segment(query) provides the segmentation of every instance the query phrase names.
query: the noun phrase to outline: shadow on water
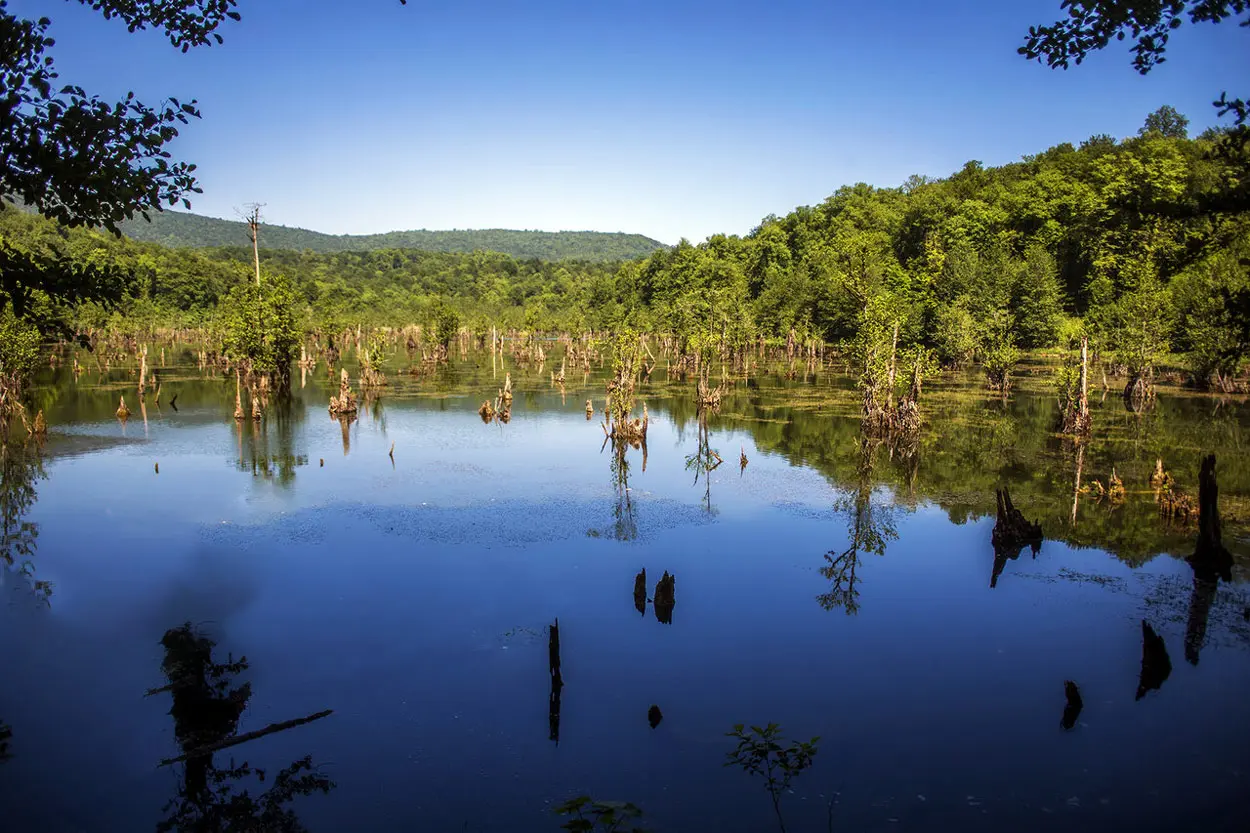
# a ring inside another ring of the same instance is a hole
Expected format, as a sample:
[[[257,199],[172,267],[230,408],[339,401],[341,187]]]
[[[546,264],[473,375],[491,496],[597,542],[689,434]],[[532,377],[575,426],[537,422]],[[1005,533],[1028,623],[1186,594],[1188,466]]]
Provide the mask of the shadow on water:
[[[318,772],[309,755],[291,763],[269,779],[267,772],[244,761],[237,765],[232,755],[226,767],[217,767],[214,753],[330,715],[329,710],[240,735],[237,727],[252,695],[251,683],[235,681],[249,666],[246,657],[217,662],[213,658],[215,642],[188,624],[166,631],[161,641],[165,653],[161,667],[168,684],[148,692],[149,696],[167,692],[171,695],[175,734],[182,755],[161,762],[161,766],[182,766],[176,795],[163,807],[164,819],[157,824],[157,832],[206,833],[224,830],[282,831],[292,833],[306,829],[289,805],[296,797],[319,792],[327,795],[336,785]],[[250,791],[268,780],[269,786],[257,795]]]

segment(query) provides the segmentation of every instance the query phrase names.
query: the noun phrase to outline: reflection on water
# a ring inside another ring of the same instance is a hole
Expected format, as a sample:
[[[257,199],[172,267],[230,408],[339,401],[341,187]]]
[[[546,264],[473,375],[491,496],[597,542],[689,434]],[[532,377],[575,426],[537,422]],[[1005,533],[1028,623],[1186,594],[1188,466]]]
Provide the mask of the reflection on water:
[[[759,831],[774,823],[766,806],[719,770],[726,726],[780,721],[836,743],[786,799],[794,830],[825,829],[828,797],[836,787],[840,829],[1048,829],[1058,816],[1074,831],[1157,827],[1219,829],[1243,794],[1227,776],[1250,737],[1250,716],[1216,707],[1250,679],[1243,554],[1250,504],[1244,404],[1211,412],[1207,400],[1167,394],[1140,415],[1096,405],[1096,435],[1077,445],[1053,435],[1054,396],[1026,375],[1011,400],[983,398],[977,381],[937,380],[927,401],[925,430],[905,446],[862,437],[852,382],[816,365],[802,378],[764,372],[724,384],[719,411],[699,413],[690,382],[644,381],[651,436],[604,438],[582,403],[603,393],[605,369],[567,375],[563,386],[535,367],[514,367],[504,354],[480,365],[473,359],[389,374],[384,397],[366,396],[355,420],[324,421],[342,367],[308,373],[290,399],[271,397],[260,420],[233,421],[234,381],[189,361],[159,368],[160,385],[178,409],[136,399],[128,368],[98,364],[74,375],[55,367],[37,395],[53,429],[46,449],[10,447],[0,462],[4,571],[20,604],[0,604],[1,652],[1,803],[22,809],[14,830],[138,829],[401,830],[554,829],[545,809],[583,792],[638,802],[655,830]],[[1158,459],[1175,475],[1178,493],[1204,494],[1198,456],[1218,453],[1221,518],[1163,520],[1149,484]],[[510,422],[485,428],[474,412],[511,378]],[[189,618],[162,639],[164,685],[147,701],[133,695],[153,683],[152,634]],[[238,640],[261,666],[219,652],[202,627]],[[151,775],[171,732],[157,703],[168,695],[178,753]],[[1088,484],[1123,478],[1125,501],[1096,500]],[[304,737],[314,738],[319,761],[335,761],[336,789],[305,754]],[[739,445],[739,477],[723,477],[721,450]],[[112,417],[123,392],[136,411],[125,427]],[[1047,540],[996,530],[1040,525]],[[58,582],[54,608],[29,601],[50,592],[47,577]],[[683,613],[675,612],[675,574],[683,574]],[[262,753],[289,765],[261,774]],[[547,693],[547,739],[538,727]],[[75,743],[92,738],[90,762]]]
[[[38,444],[32,442],[24,446],[0,444],[0,584],[6,573],[15,573],[28,583],[33,593],[47,602],[51,598],[52,586],[50,582],[36,578],[35,557],[39,534],[39,524],[29,519],[30,511],[37,499],[36,483],[46,476]]]
[[[147,694],[170,693],[175,734],[182,756],[162,762],[162,766],[181,764],[182,774],[176,794],[164,807],[165,818],[157,824],[156,830],[195,833],[229,830],[282,831],[292,833],[307,830],[289,805],[295,798],[317,792],[328,794],[335,784],[316,770],[310,755],[291,763],[272,776],[246,762],[236,763],[232,754],[228,766],[217,767],[215,753],[329,715],[329,711],[240,735],[237,727],[252,695],[251,682],[236,683],[236,678],[250,667],[245,657],[215,663],[212,654],[216,643],[187,624],[167,631],[161,641],[165,653],[161,668],[169,683]],[[250,791],[265,782],[269,785],[256,796]]]
[[[874,498],[873,473],[877,453],[882,444],[880,440],[866,436],[859,440],[859,458],[856,487],[850,494],[839,497],[835,503],[835,511],[845,517],[847,522],[848,546],[840,552],[834,550],[825,554],[826,563],[819,572],[830,584],[829,589],[816,598],[824,610],[842,608],[847,615],[855,615],[859,610],[858,570],[862,553],[883,557],[888,543],[898,537],[894,506],[883,497]]]

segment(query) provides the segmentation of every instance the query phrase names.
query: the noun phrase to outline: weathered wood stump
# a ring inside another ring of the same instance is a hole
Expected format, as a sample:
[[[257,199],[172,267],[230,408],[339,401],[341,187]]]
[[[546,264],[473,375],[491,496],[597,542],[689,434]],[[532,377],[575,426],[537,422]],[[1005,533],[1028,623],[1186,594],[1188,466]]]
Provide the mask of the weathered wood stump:
[[[634,604],[635,608],[641,615],[645,616],[647,599],[646,588],[646,569],[644,568],[636,575],[634,584],[633,595]]]
[[[675,577],[665,571],[656,587],[653,599],[653,604],[657,620],[663,624],[672,624],[672,615],[675,604]]]

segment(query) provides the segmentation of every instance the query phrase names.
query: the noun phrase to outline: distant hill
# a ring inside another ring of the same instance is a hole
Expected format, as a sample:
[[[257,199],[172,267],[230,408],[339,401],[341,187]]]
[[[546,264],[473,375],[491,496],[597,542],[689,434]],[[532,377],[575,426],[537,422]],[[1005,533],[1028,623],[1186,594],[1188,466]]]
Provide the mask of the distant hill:
[[[643,257],[665,246],[661,242],[636,234],[577,231],[548,232],[493,229],[441,231],[414,230],[365,235],[332,235],[304,229],[262,224],[260,239],[262,247],[267,249],[308,250],[320,253],[400,248],[442,252],[468,252],[486,250],[505,253],[521,259],[559,260],[568,258],[595,261],[625,260]],[[150,222],[138,217],[121,225],[123,233],[132,240],[157,243],[172,248],[195,248],[248,245],[249,239],[245,223],[208,217],[185,212],[167,211],[153,214]]]

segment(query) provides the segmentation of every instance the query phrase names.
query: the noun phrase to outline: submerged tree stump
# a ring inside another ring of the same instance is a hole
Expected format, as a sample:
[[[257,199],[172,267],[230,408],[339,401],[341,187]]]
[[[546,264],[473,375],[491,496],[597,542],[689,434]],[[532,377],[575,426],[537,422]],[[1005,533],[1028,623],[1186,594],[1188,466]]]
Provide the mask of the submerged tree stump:
[[[1141,625],[1143,636],[1143,654],[1139,682],[1135,698],[1140,701],[1150,690],[1158,690],[1170,675],[1172,667],[1164,639],[1157,634],[1146,620],[1142,620]]]
[[[633,592],[633,599],[635,608],[641,615],[645,616],[647,599],[646,586],[647,582],[645,566],[635,577]]]
[[[130,410],[128,409],[124,400],[124,396],[120,397],[119,406],[115,413],[116,417],[124,421],[130,416]]]
[[[561,699],[563,684],[561,669],[559,631],[558,617],[549,628],[549,668],[551,683],[549,702],[549,739],[558,744],[559,738]]]
[[[672,624],[672,616],[675,605],[675,577],[665,571],[657,584],[654,595],[653,604],[657,620],[663,624]]]
[[[1025,546],[1031,546],[1036,550],[1044,539],[1040,524],[1029,522],[1013,504],[1008,489],[996,490],[997,508],[997,521],[992,533],[992,542],[996,551],[1020,551]]]
[[[1061,721],[1061,727],[1065,730],[1070,730],[1074,728],[1083,708],[1083,701],[1077,683],[1067,679],[1064,684],[1066,702]]]
[[[494,406],[489,400],[485,400],[479,408],[478,411],[479,415],[484,423],[490,423],[494,419],[496,412]]]
[[[358,404],[356,396],[351,390],[347,370],[342,368],[340,378],[340,391],[338,396],[332,396],[329,405],[329,411],[332,416],[350,416],[356,414],[358,410]]]

